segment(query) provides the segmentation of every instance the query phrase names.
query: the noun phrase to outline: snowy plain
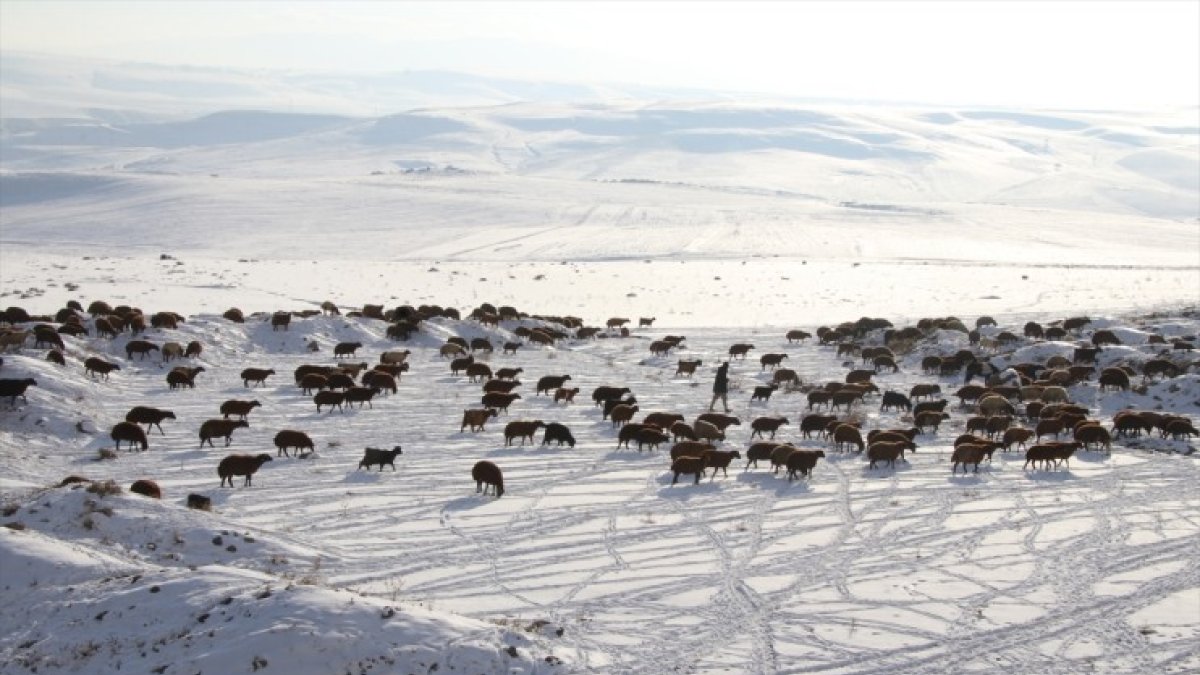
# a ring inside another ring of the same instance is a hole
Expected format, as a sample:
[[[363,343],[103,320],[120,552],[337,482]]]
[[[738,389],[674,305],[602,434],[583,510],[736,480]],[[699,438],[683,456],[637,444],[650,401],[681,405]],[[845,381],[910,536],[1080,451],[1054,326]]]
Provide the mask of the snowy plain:
[[[273,98],[259,80],[227,91],[259,93],[216,110],[183,109],[170,95],[174,74],[103,66],[83,106],[42,67],[6,61],[0,134],[0,303],[51,315],[72,298],[187,314],[178,330],[151,330],[148,340],[204,343],[196,390],[168,391],[164,363],[125,357],[127,339],[66,338],[67,367],[51,365],[32,345],[5,355],[0,377],[35,377],[27,402],[0,403],[0,471],[5,517],[25,530],[0,529],[0,587],[10,608],[0,619],[0,672],[432,672],[757,673],[1194,672],[1200,669],[1200,468],[1187,440],[1120,442],[1111,453],[1082,452],[1062,471],[1024,471],[1021,453],[999,454],[975,476],[948,476],[949,443],[964,429],[964,409],[897,469],[868,469],[861,456],[798,437],[804,395],[782,392],[751,406],[748,392],[769,377],[755,357],[779,351],[808,384],[842,379],[848,367],[831,347],[786,342],[784,332],[879,315],[903,327],[924,316],[995,317],[1005,329],[1082,314],[1131,329],[1107,358],[1139,364],[1154,353],[1144,334],[1196,335],[1200,300],[1200,130],[1194,109],[1168,112],[959,110],[739,101],[530,103],[495,82],[470,90],[498,97],[381,115],[365,112],[352,94],[296,95],[301,112],[262,111]],[[404,345],[385,339],[383,322],[315,316],[277,333],[259,317],[239,326],[219,317],[231,305],[249,312],[314,309],[328,299],[348,310],[366,303],[451,305],[465,314],[484,301],[601,325],[612,316],[657,318],[630,335],[480,356],[492,364],[524,368],[521,400],[479,433],[459,432],[461,410],[479,405],[480,385],[451,374],[437,348],[451,335],[513,341],[515,321],[496,328],[438,319]],[[617,450],[614,430],[587,396],[599,384],[630,386],[643,413],[674,410],[693,420],[708,402],[712,372],[734,342],[755,343],[750,360],[734,362],[732,403],[743,422],[724,445],[745,450],[755,416],[787,415],[781,437],[828,452],[810,480],[791,483],[761,468],[672,487],[666,451]],[[361,340],[360,362],[393,348],[413,350],[399,390],[364,409],[318,414],[290,380],[296,365],[330,362],[333,345]],[[1194,371],[1135,393],[1098,392],[1094,380],[1069,391],[1103,421],[1127,406],[1200,416],[1200,380]],[[281,428],[305,429],[318,443],[313,457],[269,462],[249,487],[217,489],[215,465],[226,452],[268,453]],[[147,451],[95,462],[112,426],[135,404],[175,410]],[[196,429],[234,397],[262,401],[228,448],[198,449]],[[576,448],[505,447],[501,429],[511,419],[562,421],[576,433]],[[165,488],[163,502],[50,487],[70,473],[122,483],[152,477]],[[943,334],[876,381],[887,390],[935,380],[950,392],[962,379],[922,375],[919,355],[966,346]],[[475,495],[468,470],[485,457],[504,468],[508,492],[500,499]],[[538,376],[571,374],[581,400],[564,406],[532,393]],[[395,471],[357,471],[363,448],[404,446]],[[122,364],[107,383],[84,376],[81,362],[95,354]],[[862,410],[868,428],[909,425],[871,399]],[[684,350],[655,358],[648,343],[670,333],[687,335]],[[276,369],[265,387],[247,391],[237,374],[247,366]],[[187,492],[212,496],[213,514],[185,509]],[[674,376],[679,358],[704,360],[694,379]],[[192,73],[214,91],[221,74]]]

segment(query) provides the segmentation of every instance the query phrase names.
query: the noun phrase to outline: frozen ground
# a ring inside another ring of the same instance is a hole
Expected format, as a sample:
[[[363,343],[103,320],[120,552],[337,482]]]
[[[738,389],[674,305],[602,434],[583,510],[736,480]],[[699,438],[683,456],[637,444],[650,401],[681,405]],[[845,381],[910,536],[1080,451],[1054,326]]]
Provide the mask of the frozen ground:
[[[499,671],[502,666],[610,673],[704,672],[947,673],[1005,670],[1020,672],[1191,672],[1200,667],[1200,569],[1196,458],[1188,442],[1165,440],[1077,455],[1066,470],[1025,471],[1023,453],[999,454],[975,476],[947,476],[949,444],[963,429],[964,411],[935,434],[922,435],[910,464],[871,471],[859,454],[835,454],[826,442],[800,439],[803,394],[778,393],[766,404],[748,404],[749,389],[766,378],[753,355],[779,351],[807,383],[841,378],[846,369],[831,347],[787,343],[780,328],[688,328],[686,349],[667,357],[651,357],[646,345],[673,328],[636,329],[632,337],[573,342],[482,357],[494,367],[522,367],[522,399],[480,433],[459,432],[461,410],[478,405],[480,386],[452,373],[435,348],[452,334],[509,341],[516,323],[486,330],[473,323],[437,320],[405,347],[414,351],[397,393],[376,400],[371,408],[320,414],[290,381],[293,368],[304,362],[327,362],[334,342],[362,341],[365,362],[397,344],[383,338],[384,323],[331,317],[298,320],[286,334],[258,321],[237,325],[202,314],[149,339],[204,342],[197,389],[169,392],[162,363],[124,359],[125,340],[68,339],[69,366],[53,366],[35,350],[5,355],[4,375],[36,377],[28,402],[6,411],[0,431],[7,517],[28,529],[3,534],[7,594],[28,610],[7,613],[0,646],[9,673],[37,663],[41,672],[109,672],[132,662],[187,673],[189,665],[241,669],[258,657],[282,671],[319,656],[332,665],[381,658]],[[732,404],[741,420],[724,447],[746,449],[750,419],[772,413],[790,417],[780,437],[828,452],[810,481],[793,482],[735,461],[727,477],[671,486],[666,451],[617,450],[614,430],[587,397],[601,383],[630,386],[643,413],[674,410],[692,419],[706,406],[713,366],[740,340],[757,345],[747,362],[734,361]],[[1125,406],[1200,414],[1200,377],[1194,373],[1150,386],[1145,393],[1098,393],[1093,382],[1070,389],[1101,421]],[[252,488],[216,488],[215,464],[228,452],[271,452],[273,435],[282,428],[305,429],[318,444],[313,458],[279,458],[261,469]],[[167,407],[176,413],[144,453],[122,451],[117,461],[95,462],[110,427],[134,404]],[[199,449],[195,429],[231,397],[262,401],[228,449]],[[69,473],[119,481],[154,477],[167,493],[161,505],[132,495],[100,498],[67,488],[39,491]],[[501,430],[514,418],[564,422],[575,432],[576,448],[504,446]],[[469,467],[484,457],[504,468],[507,493],[499,500],[474,494]],[[533,394],[533,382],[547,374],[571,374],[581,400],[567,406]],[[395,471],[356,471],[363,447],[404,446]],[[877,376],[880,388],[902,390],[937,378],[920,374],[916,352],[898,374]],[[78,359],[96,353],[123,364],[108,383],[88,380]],[[870,428],[909,425],[874,399],[859,411]],[[267,386],[246,391],[237,375],[247,365],[276,369]],[[1195,334],[1197,321],[1161,319],[1143,327],[1172,335]],[[182,504],[189,491],[212,496],[215,514],[187,511]],[[674,377],[676,358],[701,358],[705,365],[694,379]],[[127,634],[148,612],[168,622],[137,640]],[[196,617],[218,613],[230,626],[214,635]],[[400,609],[390,634],[373,627],[387,607]],[[1152,351],[1135,345],[1112,353],[1136,364]],[[357,646],[322,642],[334,625]],[[151,637],[161,652],[139,657]],[[918,352],[958,349],[953,340]],[[322,354],[304,354],[308,341],[320,343]],[[942,378],[943,389],[952,392],[961,378]],[[1070,351],[1067,343],[1028,354]],[[238,630],[266,636],[237,642]],[[1124,331],[1132,345],[1143,331]]]
[[[794,482],[742,465],[703,485],[670,485],[666,451],[621,450],[587,394],[601,383],[631,387],[643,412],[674,411],[693,419],[707,401],[713,368],[733,342],[754,342],[750,360],[733,365],[735,412],[743,419],[725,445],[745,450],[754,416],[788,415],[782,437],[799,442],[803,396],[783,393],[749,406],[749,389],[766,377],[754,357],[782,351],[807,384],[844,378],[846,363],[828,347],[786,344],[784,331],[881,315],[903,326],[925,316],[995,316],[1004,328],[1083,314],[1134,327],[1104,358],[1139,364],[1153,355],[1141,328],[1173,336],[1196,335],[1200,285],[1200,132],[1193,109],[1150,113],[878,107],[753,101],[559,104],[561,89],[523,90],[513,82],[458,81],[453,96],[407,78],[407,90],[370,98],[384,83],[211,71],[170,72],[118,64],[54,63],[4,55],[0,101],[0,304],[51,315],[72,298],[186,313],[180,329],[150,332],[149,340],[204,343],[197,389],[168,392],[161,362],[127,360],[121,339],[66,338],[68,366],[53,366],[31,345],[3,355],[2,378],[36,378],[26,401],[0,402],[0,471],[5,522],[25,529],[0,529],[0,672],[284,672],[899,673],[1152,673],[1200,671],[1200,548],[1195,441],[1143,440],[1077,456],[1067,470],[1025,471],[1020,453],[999,454],[975,476],[947,476],[949,445],[965,424],[962,409],[902,467],[870,470],[858,455],[828,452],[810,481]],[[412,371],[372,408],[320,415],[290,381],[297,364],[328,361],[337,341],[363,341],[362,361],[393,347],[379,322],[313,317],[280,334],[258,319],[239,327],[218,317],[232,305],[250,312],[312,309],[328,299],[344,306],[441,304],[466,312],[484,301],[601,324],[610,316],[657,318],[631,336],[523,349],[486,360],[524,369],[521,400],[483,433],[459,433],[461,410],[479,404],[479,386],[451,374],[436,349],[450,335],[510,340],[515,327],[434,321],[410,344]],[[1135,393],[1098,393],[1093,382],[1070,390],[1100,421],[1129,406],[1200,415],[1200,381],[1194,371]],[[216,488],[215,464],[228,452],[266,452],[281,428],[304,429],[318,441],[315,456],[267,463],[250,488]],[[135,404],[165,407],[177,413],[147,451],[95,462],[112,426]],[[228,398],[262,401],[229,449],[198,449],[197,429]],[[520,418],[564,422],[576,433],[576,448],[503,447],[502,423]],[[66,475],[161,482],[164,501],[49,487]],[[508,491],[500,500],[474,494],[468,468],[483,457],[504,468]],[[533,381],[569,373],[583,400],[566,406],[533,395]],[[356,471],[363,447],[404,446],[395,472]],[[899,390],[938,378],[919,374],[914,355],[879,386]],[[87,378],[80,363],[97,354],[123,366],[107,383]],[[688,335],[684,351],[652,358],[648,341],[672,333]],[[276,369],[266,387],[247,392],[237,374],[249,365]],[[862,414],[869,428],[909,424],[870,401]],[[695,380],[674,377],[678,357],[705,361]],[[189,491],[213,497],[213,514],[183,508]],[[1134,315],[1190,313],[1132,326]],[[1018,354],[1070,352],[1067,342]],[[962,348],[954,339],[918,351]]]

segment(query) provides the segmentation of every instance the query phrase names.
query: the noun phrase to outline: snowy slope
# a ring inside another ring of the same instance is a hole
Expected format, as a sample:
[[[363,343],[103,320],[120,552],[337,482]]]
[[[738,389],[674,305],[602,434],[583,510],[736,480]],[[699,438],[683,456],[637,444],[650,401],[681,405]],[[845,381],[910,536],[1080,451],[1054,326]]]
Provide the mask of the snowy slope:
[[[362,341],[354,361],[377,362],[380,351],[402,347],[382,337],[386,323],[338,317],[299,319],[284,333],[257,319],[241,326],[204,314],[148,339],[203,342],[197,389],[170,392],[158,359],[128,360],[119,339],[68,338],[68,367],[47,364],[36,349],[5,355],[3,377],[36,377],[27,402],[0,413],[0,449],[7,516],[26,528],[2,535],[6,587],[24,609],[2,618],[0,648],[12,664],[37,663],[39,672],[109,672],[119,663],[189,664],[233,672],[252,667],[307,672],[313,662],[354,669],[366,662],[457,665],[463,672],[553,671],[612,673],[718,672],[945,673],[1003,668],[1019,672],[1188,672],[1200,667],[1200,576],[1195,547],[1196,440],[1119,441],[1111,455],[1087,450],[1057,471],[1025,470],[1023,452],[999,453],[975,475],[947,476],[949,447],[971,412],[955,408],[949,425],[920,437],[909,464],[870,470],[861,456],[798,434],[804,394],[778,392],[766,403],[748,403],[750,388],[771,378],[754,356],[778,351],[808,384],[841,379],[848,366],[830,347],[786,343],[782,328],[688,328],[685,348],[664,358],[648,354],[648,342],[675,331],[671,325],[635,329],[632,335],[479,356],[494,367],[522,367],[522,398],[481,433],[459,432],[461,411],[479,404],[480,387],[451,372],[436,348],[452,335],[512,341],[515,321],[494,328],[437,318],[403,347],[413,351],[398,394],[377,398],[370,408],[320,414],[292,383],[292,370],[302,362],[328,363],[334,343]],[[743,424],[731,427],[725,447],[745,451],[755,416],[787,415],[780,438],[827,452],[810,481],[793,482],[735,460],[728,475],[672,486],[665,450],[616,449],[616,431],[587,397],[598,384],[629,385],[642,412],[676,411],[691,420],[706,407],[713,369],[733,342],[753,342],[751,358],[733,363],[731,401]],[[1200,379],[1193,373],[1151,385],[1144,393],[1098,392],[1093,381],[1069,390],[1104,422],[1128,406],[1200,416]],[[216,488],[215,464],[227,452],[270,452],[273,434],[284,427],[305,430],[318,447],[308,459],[277,457],[256,475],[253,487]],[[178,417],[150,436],[150,449],[96,462],[109,428],[134,404],[171,408]],[[196,429],[228,398],[261,400],[228,449],[198,448]],[[565,422],[579,441],[574,448],[505,446],[501,429],[515,418]],[[1093,317],[1131,339],[1113,352],[1134,360],[1154,352],[1137,334],[1195,335],[1195,318],[1165,317],[1141,324]],[[127,484],[136,477],[155,478],[167,493],[161,504],[131,494],[98,498],[81,488],[41,489],[69,473]],[[906,391],[916,382],[938,381],[950,393],[962,380],[921,375],[920,356],[961,345],[921,343],[896,373],[876,376],[880,388]],[[505,470],[506,493],[500,500],[475,494],[468,470],[485,457]],[[580,400],[564,406],[532,391],[539,376],[570,374]],[[364,446],[404,446],[395,471],[356,471]],[[160,653],[141,657],[140,612],[163,614]],[[96,353],[123,365],[108,383],[88,380],[79,360]],[[901,412],[879,413],[876,398],[854,412],[872,428],[910,425]],[[275,368],[265,387],[246,390],[237,374],[246,366]],[[190,491],[213,497],[214,514],[187,511],[182,504]],[[680,357],[704,360],[695,379],[674,376]],[[998,316],[1002,328],[1019,331],[1024,320],[1049,316]]]

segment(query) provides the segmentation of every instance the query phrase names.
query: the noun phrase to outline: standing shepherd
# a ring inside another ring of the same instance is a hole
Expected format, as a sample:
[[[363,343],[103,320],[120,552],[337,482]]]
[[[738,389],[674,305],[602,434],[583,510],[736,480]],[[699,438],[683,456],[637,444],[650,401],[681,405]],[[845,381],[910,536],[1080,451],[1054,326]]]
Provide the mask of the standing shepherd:
[[[727,360],[717,368],[716,375],[713,387],[713,397],[708,410],[713,412],[713,407],[719,398],[722,402],[726,413],[731,412],[727,401],[728,383],[728,369],[730,364]]]

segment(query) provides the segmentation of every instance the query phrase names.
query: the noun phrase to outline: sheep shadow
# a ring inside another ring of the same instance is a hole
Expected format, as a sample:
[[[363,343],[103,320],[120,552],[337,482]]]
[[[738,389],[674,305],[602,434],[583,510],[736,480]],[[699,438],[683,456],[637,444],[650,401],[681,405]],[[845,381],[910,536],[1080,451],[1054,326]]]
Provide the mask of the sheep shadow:
[[[761,472],[743,471],[738,473],[736,480],[740,483],[754,486],[764,490],[773,490],[778,497],[787,494],[793,494],[797,492],[804,493],[809,491],[808,478],[801,478],[789,482],[786,477],[786,471],[781,469],[780,473],[776,474],[769,471]]]
[[[1026,478],[1030,480],[1042,482],[1062,482],[1078,480],[1078,478],[1068,469],[1064,471],[1060,470],[1030,469],[1025,469]]]
[[[1106,453],[1099,451],[1088,450],[1083,452],[1076,452],[1071,459],[1092,464],[1103,464],[1111,457],[1110,453]]]
[[[699,484],[694,484],[690,475],[681,475],[679,482],[673,485],[669,482],[674,475],[668,472],[658,479],[659,484],[665,484],[658,492],[659,498],[672,499],[679,501],[686,501],[697,495],[709,495],[721,491],[723,487],[714,482],[710,482],[703,478]]]
[[[622,448],[608,453],[603,458],[605,462],[620,461],[628,461],[640,460],[646,457],[646,452],[639,453],[636,449],[626,450]]]
[[[947,478],[947,482],[952,485],[959,486],[977,486],[984,483],[983,476],[980,476],[973,474],[967,475],[953,475]]]
[[[354,484],[378,484],[382,479],[380,475],[382,471],[372,471],[368,469],[364,470],[348,471],[342,482]],[[398,470],[394,472],[390,471],[387,473],[399,473]]]
[[[491,494],[485,496],[481,493],[474,493],[470,495],[453,499],[445,503],[442,510],[448,512],[459,512],[474,509],[492,502],[498,499]]]
[[[911,470],[912,466],[898,459],[893,467],[885,462],[878,462],[875,469],[870,468],[869,463],[865,463],[861,469],[861,477],[866,478],[877,478],[889,476],[907,472]]]

